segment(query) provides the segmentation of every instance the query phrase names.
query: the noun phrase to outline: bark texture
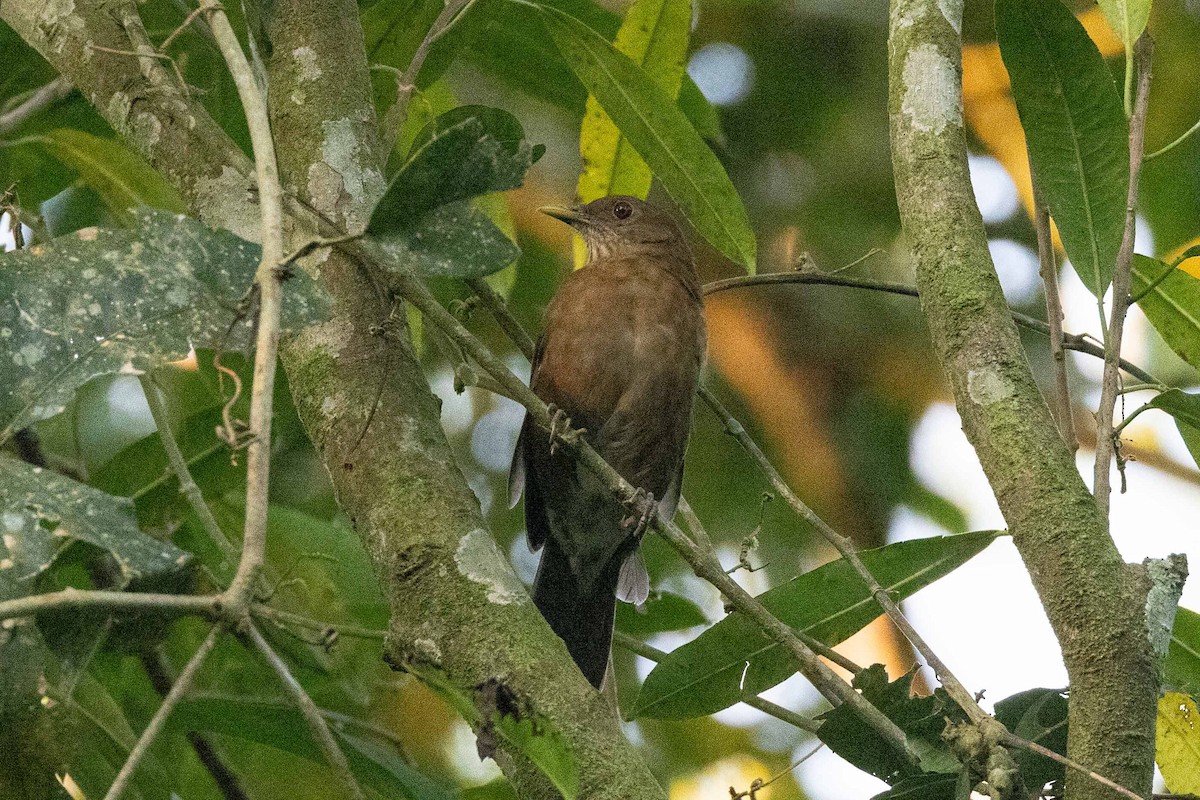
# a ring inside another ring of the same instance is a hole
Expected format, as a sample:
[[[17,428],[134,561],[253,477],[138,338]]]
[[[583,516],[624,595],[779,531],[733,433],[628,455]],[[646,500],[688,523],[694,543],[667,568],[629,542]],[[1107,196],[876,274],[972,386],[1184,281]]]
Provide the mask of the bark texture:
[[[557,727],[573,752],[579,770],[581,798],[666,798],[644,762],[623,737],[612,709],[579,673],[562,643],[547,626],[489,534],[475,498],[455,462],[440,425],[440,410],[414,354],[402,311],[378,333],[390,310],[385,297],[359,265],[339,255],[316,255],[304,265],[318,274],[335,299],[334,317],[291,338],[282,351],[297,409],[330,474],[342,508],[349,514],[370,555],[393,612],[386,650],[389,662],[400,668],[439,668],[460,691],[472,696],[476,688],[498,680]],[[256,240],[258,221],[252,164],[200,105],[188,99],[158,61],[94,52],[88,42],[116,49],[137,48],[123,22],[135,6],[94,0],[48,5],[37,0],[18,0],[0,5],[0,16],[78,87],[121,134],[180,190],[195,214],[211,224]],[[382,170],[388,147],[379,140],[355,3],[281,0],[257,29],[270,82],[271,114],[284,188],[339,224],[360,231],[383,188]],[[518,753],[500,751],[496,757],[522,798],[551,798],[560,796],[534,766]],[[294,246],[312,234],[302,224],[288,220]]]
[[[931,0],[894,0],[891,10],[889,48],[891,149],[903,227],[915,258],[921,300],[938,357],[951,385],[966,435],[976,450],[1060,644],[1070,679],[1069,757],[1145,797],[1152,793],[1158,668],[1147,632],[1146,607],[1149,582],[1142,567],[1124,564],[1033,379],[988,252],[986,233],[971,190],[961,103],[961,3]],[[1120,796],[1074,771],[1067,772],[1069,798],[1107,798]]]

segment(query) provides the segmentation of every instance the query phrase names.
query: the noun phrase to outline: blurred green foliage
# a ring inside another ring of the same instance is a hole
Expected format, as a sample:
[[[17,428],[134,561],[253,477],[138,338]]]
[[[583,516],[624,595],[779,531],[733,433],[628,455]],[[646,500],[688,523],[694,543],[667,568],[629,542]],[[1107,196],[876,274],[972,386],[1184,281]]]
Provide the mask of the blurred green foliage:
[[[702,5],[690,37],[689,58],[738,51],[749,68],[738,101],[714,107],[685,76],[673,118],[686,119],[719,159],[754,226],[761,272],[790,270],[802,259],[832,270],[878,247],[883,253],[854,267],[862,275],[911,281],[911,268],[900,233],[888,153],[885,3],[718,1]],[[909,461],[913,430],[931,404],[948,399],[915,301],[838,288],[810,286],[729,292],[709,304],[712,339],[708,380],[814,508],[865,547],[884,545],[894,516],[907,508],[953,534],[967,530],[965,511],[922,484]],[[519,191],[469,201],[462,212],[521,249],[518,262],[494,277],[519,321],[536,333],[542,309],[571,267],[568,240],[530,212],[542,202],[568,202],[581,170],[577,142],[588,95],[532,6],[499,0],[481,0],[431,50],[389,168],[391,179],[452,109],[473,102],[509,113],[523,127],[516,178],[483,182],[455,200],[525,182]],[[0,735],[27,769],[66,766],[89,796],[101,796],[158,703],[152,665],[176,672],[207,632],[198,620],[180,620],[160,630],[139,621],[70,613],[0,633],[0,713],[20,723]],[[371,786],[389,796],[443,797],[484,779],[451,705],[381,664],[381,641],[281,624],[268,634],[322,708],[346,724],[338,731]],[[132,787],[141,798],[221,796],[179,729],[203,730],[254,797],[323,798],[338,791],[266,668],[234,642],[224,642],[205,666],[197,693],[152,751]],[[380,631],[387,615],[368,560],[337,509],[324,467],[303,432],[283,379],[276,394],[268,569],[272,606],[331,625]],[[141,532],[196,554],[200,591],[223,586],[231,570],[179,496],[134,376],[106,374],[78,384],[62,412],[33,425],[39,455],[52,470],[132,502]],[[0,133],[0,172],[39,242],[92,225],[128,226],[130,201],[176,210],[178,201],[77,93]],[[756,592],[784,583],[830,557],[827,548],[780,503],[763,500],[766,482],[702,406],[696,413],[684,490],[730,567],[753,532],[748,558],[762,568],[745,578]],[[476,389],[453,392],[457,351],[436,331],[425,331],[420,350],[462,470],[487,511],[495,535],[525,579],[533,577],[519,510],[505,509],[507,463],[521,415],[513,404]],[[227,536],[237,541],[244,502],[244,454],[230,450],[213,434],[234,389],[202,348],[192,364],[155,369],[179,443]],[[704,718],[680,721],[640,720],[630,728],[665,785],[739,752],[777,773],[811,737],[772,721],[741,728]],[[1150,17],[1157,47],[1148,134],[1152,151],[1200,118],[1200,18],[1184,4],[1158,4]],[[1200,136],[1145,166],[1140,207],[1161,255],[1188,244],[1200,233]],[[658,541],[644,545],[654,584],[672,591],[645,619],[623,612],[620,628],[669,648],[723,615],[719,601]],[[209,35],[196,24],[175,40],[170,53],[207,110],[246,152],[249,138],[233,84]],[[371,62],[402,70],[443,5],[434,0],[381,0],[361,7]],[[1146,311],[1171,346],[1151,332],[1144,366],[1173,383],[1197,382],[1156,303],[1194,294],[1193,276],[1181,270],[1147,298]],[[75,543],[37,572],[36,590],[117,585],[103,550]],[[0,77],[0,115],[55,76],[47,64],[0,22],[0,48],[10,66]],[[1059,694],[1041,689],[996,705],[1020,727],[1058,732]],[[1199,636],[1194,614],[1182,612],[1168,666],[1171,683],[1196,692],[1189,645]],[[990,3],[970,2],[962,27],[972,54],[998,59]],[[612,39],[625,8],[577,0],[545,2]],[[170,0],[149,0],[138,7],[153,41],[163,41],[188,11]],[[1000,144],[1020,134],[1014,108],[1005,125],[969,128],[975,153],[1003,159]],[[528,366],[486,314],[477,310],[466,323],[520,372]],[[1015,204],[1011,214],[989,221],[989,235],[1034,248],[1033,227]],[[694,245],[704,278],[728,277],[741,270],[697,237]],[[244,393],[229,412],[244,419],[251,375],[241,352],[226,352],[220,360],[242,377]],[[631,698],[640,682],[632,653],[614,653],[620,692]],[[372,76],[381,117],[395,98],[395,76],[381,69]],[[902,674],[912,664],[908,649],[882,642],[879,656]],[[1050,385],[1045,341],[1028,339],[1037,376]],[[908,679],[876,685],[906,714]],[[63,796],[57,784],[29,782],[18,789],[30,798]],[[470,292],[449,278],[430,281],[447,303]],[[461,792],[471,798],[511,797],[502,781]],[[770,790],[772,800],[802,796],[797,783],[779,780]],[[92,147],[116,173],[96,171],[79,155]],[[1108,67],[1119,77],[1124,48],[1104,48]],[[1044,314],[1041,296],[1032,291],[1021,310]],[[950,793],[958,779],[919,777]],[[994,74],[982,81],[999,96],[1008,90]],[[545,159],[532,157],[529,142],[546,143]],[[656,184],[650,198],[667,204],[670,193]],[[235,715],[255,722],[236,729],[225,723]]]

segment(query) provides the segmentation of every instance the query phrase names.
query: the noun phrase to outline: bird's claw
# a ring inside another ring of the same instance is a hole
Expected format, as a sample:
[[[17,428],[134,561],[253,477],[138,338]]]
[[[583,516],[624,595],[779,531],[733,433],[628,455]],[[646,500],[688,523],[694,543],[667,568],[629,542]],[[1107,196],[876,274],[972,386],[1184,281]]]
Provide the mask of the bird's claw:
[[[622,519],[621,526],[626,529],[633,527],[633,536],[639,537],[646,531],[656,512],[657,504],[653,494],[639,487],[628,502],[634,513]]]
[[[560,443],[565,442],[569,445],[577,443],[579,437],[586,430],[573,428],[569,417],[564,410],[550,403],[547,408],[551,416],[549,432],[550,438],[549,452],[552,457],[555,453]]]

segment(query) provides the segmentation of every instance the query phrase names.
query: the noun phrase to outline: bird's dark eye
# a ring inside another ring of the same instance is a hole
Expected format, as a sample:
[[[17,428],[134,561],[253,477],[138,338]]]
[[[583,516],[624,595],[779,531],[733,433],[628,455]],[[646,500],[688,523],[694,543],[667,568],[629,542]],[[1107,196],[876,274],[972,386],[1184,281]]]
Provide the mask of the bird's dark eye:
[[[616,218],[622,220],[629,218],[633,212],[632,206],[629,203],[621,201],[623,202],[617,202],[613,207],[613,213]]]

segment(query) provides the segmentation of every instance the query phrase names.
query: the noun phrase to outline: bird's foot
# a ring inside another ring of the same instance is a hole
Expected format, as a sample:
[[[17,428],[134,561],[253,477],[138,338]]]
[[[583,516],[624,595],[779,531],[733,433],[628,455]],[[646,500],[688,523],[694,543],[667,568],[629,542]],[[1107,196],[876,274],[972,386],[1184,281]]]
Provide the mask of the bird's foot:
[[[624,518],[621,522],[622,529],[633,528],[632,536],[639,537],[645,533],[654,517],[657,509],[657,502],[653,494],[639,487],[627,502],[633,512],[630,516]]]
[[[586,433],[586,429],[576,429],[572,427],[571,420],[564,410],[550,403],[547,408],[551,416],[549,433],[550,437],[550,455],[554,455],[560,443],[565,443],[569,446],[575,446],[578,442],[581,435]]]

